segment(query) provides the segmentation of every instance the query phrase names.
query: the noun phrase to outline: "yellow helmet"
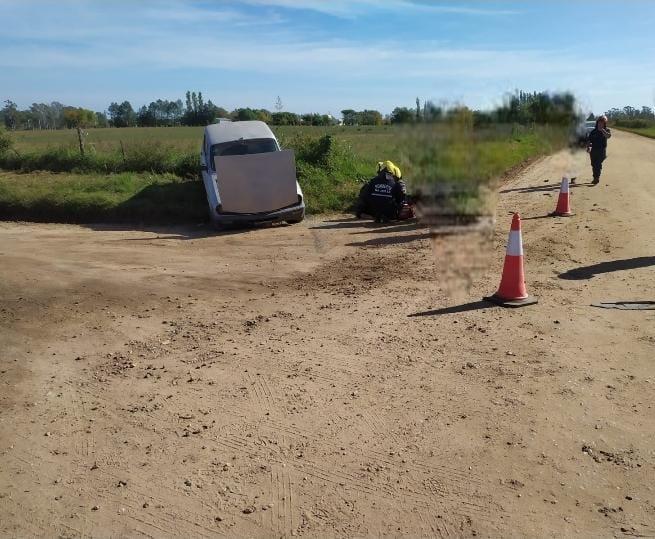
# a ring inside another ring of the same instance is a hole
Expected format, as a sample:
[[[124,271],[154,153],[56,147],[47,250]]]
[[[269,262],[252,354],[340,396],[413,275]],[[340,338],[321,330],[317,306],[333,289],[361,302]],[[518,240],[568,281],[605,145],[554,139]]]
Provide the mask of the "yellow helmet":
[[[378,162],[378,172],[385,170],[389,172],[399,179],[402,178],[402,174],[400,168],[393,163],[389,160],[383,161]]]

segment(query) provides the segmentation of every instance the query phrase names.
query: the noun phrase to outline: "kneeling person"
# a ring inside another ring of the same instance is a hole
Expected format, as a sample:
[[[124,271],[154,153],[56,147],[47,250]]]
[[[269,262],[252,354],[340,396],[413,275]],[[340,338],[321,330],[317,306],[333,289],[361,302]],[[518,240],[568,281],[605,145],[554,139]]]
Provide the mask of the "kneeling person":
[[[387,161],[378,164],[378,175],[367,183],[360,193],[360,201],[358,211],[358,217],[363,213],[369,214],[378,222],[383,222],[397,219],[401,208],[405,201],[406,191],[404,182],[400,179],[401,175],[400,169],[391,162]]]

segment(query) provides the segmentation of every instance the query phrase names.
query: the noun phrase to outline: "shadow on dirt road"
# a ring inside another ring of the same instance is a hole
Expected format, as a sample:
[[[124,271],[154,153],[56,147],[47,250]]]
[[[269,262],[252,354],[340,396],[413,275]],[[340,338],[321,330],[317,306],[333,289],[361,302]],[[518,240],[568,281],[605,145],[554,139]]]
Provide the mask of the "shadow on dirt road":
[[[575,280],[590,279],[599,274],[627,270],[637,269],[655,265],[655,256],[649,256],[647,257],[641,257],[603,262],[596,264],[577,268],[569,270],[559,275],[560,279]]]

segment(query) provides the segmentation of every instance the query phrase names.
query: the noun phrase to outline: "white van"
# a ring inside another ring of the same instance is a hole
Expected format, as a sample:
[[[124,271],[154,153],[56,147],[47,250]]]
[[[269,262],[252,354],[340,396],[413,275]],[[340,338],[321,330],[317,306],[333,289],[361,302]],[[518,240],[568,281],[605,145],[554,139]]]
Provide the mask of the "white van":
[[[225,225],[279,222],[297,223],[304,219],[305,209],[303,194],[296,178],[295,158],[292,150],[281,150],[278,142],[270,128],[262,121],[221,121],[205,127],[201,158],[201,173],[208,200],[210,219],[215,226]]]

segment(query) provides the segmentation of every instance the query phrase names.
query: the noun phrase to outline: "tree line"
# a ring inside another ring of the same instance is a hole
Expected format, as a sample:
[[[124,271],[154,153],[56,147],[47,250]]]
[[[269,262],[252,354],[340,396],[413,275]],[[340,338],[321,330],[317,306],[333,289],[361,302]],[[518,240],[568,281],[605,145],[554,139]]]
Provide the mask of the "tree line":
[[[655,125],[655,113],[651,107],[645,106],[638,108],[630,106],[626,106],[621,109],[617,108],[613,108],[606,112],[609,121],[615,125],[620,127],[635,128],[646,128]]]
[[[96,112],[84,108],[67,106],[57,102],[32,104],[29,108],[20,111],[13,101],[7,100],[0,112],[0,123],[10,130],[25,129],[56,129],[80,127],[117,127],[200,126],[210,124],[221,118],[233,120],[260,120],[272,125],[301,125],[324,126],[340,124],[351,126],[371,126],[387,124],[404,124],[431,123],[456,119],[467,121],[474,125],[484,125],[494,123],[544,124],[549,123],[564,124],[576,118],[575,100],[572,94],[564,93],[528,92],[518,91],[507,98],[504,104],[491,111],[474,110],[464,106],[442,107],[429,100],[422,102],[416,97],[416,107],[395,107],[389,116],[372,109],[361,110],[345,109],[341,111],[341,121],[331,115],[314,113],[300,114],[284,111],[280,96],[276,101],[274,113],[266,109],[240,108],[229,111],[214,104],[209,98],[206,102],[201,92],[187,91],[184,102],[180,99],[173,101],[158,99],[136,110],[129,101],[111,102],[105,112]],[[613,109],[607,113],[611,119],[626,118],[635,119],[647,114],[650,119],[654,113],[647,106],[639,110],[626,106],[623,110]]]
[[[102,113],[98,113],[84,108],[67,106],[58,102],[44,103],[33,103],[28,109],[20,110],[12,100],[6,100],[3,107],[0,111],[0,123],[10,130],[25,129],[54,129],[71,128],[81,126],[93,126],[106,127],[108,124],[106,116]]]

